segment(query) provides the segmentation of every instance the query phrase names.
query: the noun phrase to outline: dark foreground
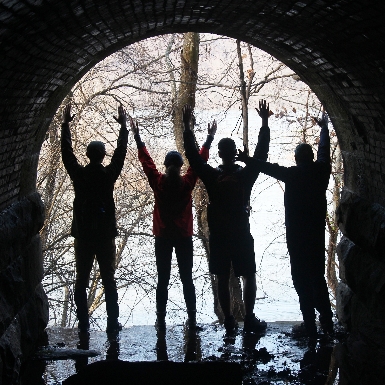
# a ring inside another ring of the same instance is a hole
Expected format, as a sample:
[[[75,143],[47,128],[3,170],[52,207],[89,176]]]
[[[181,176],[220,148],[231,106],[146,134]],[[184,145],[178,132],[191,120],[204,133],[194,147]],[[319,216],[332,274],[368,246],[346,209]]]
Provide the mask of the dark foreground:
[[[49,339],[49,346],[38,352],[36,359],[24,365],[22,376],[22,385],[29,384],[53,385],[98,384],[183,384],[193,383],[206,384],[257,384],[261,385],[306,384],[338,384],[341,374],[337,364],[340,349],[343,349],[343,333],[337,333],[338,339],[333,339],[320,335],[318,341],[294,340],[289,333],[294,322],[270,322],[266,332],[263,336],[251,335],[243,335],[242,328],[234,337],[226,337],[222,325],[203,325],[202,330],[195,334],[187,333],[182,324],[168,327],[166,334],[158,336],[153,326],[136,326],[122,330],[118,336],[114,335],[107,336],[104,332],[91,330],[89,335],[79,335],[76,329],[66,329],[56,328],[47,330]]]

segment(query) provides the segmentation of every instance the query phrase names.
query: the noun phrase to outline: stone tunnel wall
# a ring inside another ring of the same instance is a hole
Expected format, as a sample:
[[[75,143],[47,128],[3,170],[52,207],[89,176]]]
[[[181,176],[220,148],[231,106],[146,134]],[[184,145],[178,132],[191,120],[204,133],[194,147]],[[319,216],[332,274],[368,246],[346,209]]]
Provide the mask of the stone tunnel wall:
[[[31,195],[12,205],[0,214],[0,294],[0,384],[17,383],[22,357],[30,356],[39,341],[44,337],[43,331],[48,321],[48,302],[41,283],[43,275],[42,253],[40,239],[37,234],[44,221],[44,207],[38,194]]]
[[[76,81],[97,62],[124,46],[148,37],[164,33],[195,31],[222,34],[248,42],[275,56],[294,70],[316,93],[330,115],[341,145],[345,171],[345,189],[339,213],[341,229],[345,236],[339,248],[341,275],[338,312],[341,319],[352,331],[351,352],[362,343],[382,358],[383,350],[372,337],[377,332],[384,338],[385,317],[378,300],[383,293],[384,265],[385,147],[385,26],[385,2],[357,0],[257,0],[241,2],[230,0],[72,0],[1,0],[0,5],[0,163],[1,256],[0,266],[9,283],[0,286],[0,298],[6,309],[1,319],[0,338],[0,358],[4,374],[11,368],[10,353],[14,354],[14,364],[30,349],[44,325],[46,305],[40,286],[42,260],[37,233],[42,222],[41,203],[35,194],[36,173],[40,147],[49,124],[57,108]],[[41,322],[26,316],[28,307],[33,308]],[[27,274],[26,263],[31,264],[32,275]],[[21,344],[21,337],[29,331],[29,337]],[[33,333],[34,325],[40,325],[40,329]],[[10,287],[14,296],[13,300],[9,299]]]
[[[385,210],[383,206],[371,203],[346,189],[342,193],[340,206],[337,211],[340,229],[344,235],[339,244],[337,249],[340,271],[340,280],[337,290],[337,311],[338,319],[346,326],[350,333],[346,345],[340,359],[345,367],[347,383],[374,384],[385,384],[385,378],[385,258]]]

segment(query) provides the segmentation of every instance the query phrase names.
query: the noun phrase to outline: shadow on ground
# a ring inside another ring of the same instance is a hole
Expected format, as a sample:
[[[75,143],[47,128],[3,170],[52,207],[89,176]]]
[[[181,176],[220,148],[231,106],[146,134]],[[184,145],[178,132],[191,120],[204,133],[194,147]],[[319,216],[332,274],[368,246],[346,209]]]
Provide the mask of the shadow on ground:
[[[188,333],[182,325],[168,327],[166,334],[157,334],[153,326],[135,326],[124,329],[117,335],[108,335],[104,332],[91,330],[89,334],[78,335],[77,329],[52,328],[47,330],[49,345],[39,350],[34,359],[24,365],[22,375],[22,384],[69,385],[137,383],[146,384],[183,384],[191,383],[208,384],[256,384],[260,385],[301,384],[337,384],[339,375],[336,360],[340,343],[337,339],[331,339],[321,335],[317,341],[310,342],[306,339],[295,340],[289,335],[294,322],[269,323],[265,335],[243,334],[241,329],[235,336],[225,336],[223,327],[219,325],[204,325],[198,333]]]

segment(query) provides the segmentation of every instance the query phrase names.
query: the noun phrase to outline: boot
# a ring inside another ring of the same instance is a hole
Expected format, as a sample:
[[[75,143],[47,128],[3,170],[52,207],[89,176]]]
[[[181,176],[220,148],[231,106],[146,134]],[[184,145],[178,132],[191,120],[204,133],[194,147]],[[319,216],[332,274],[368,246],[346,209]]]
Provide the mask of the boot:
[[[332,317],[327,317],[320,315],[319,319],[323,333],[326,335],[332,336],[334,333],[334,326],[333,322]]]
[[[118,322],[119,314],[118,295],[115,287],[111,284],[112,288],[105,287],[105,298],[106,306],[107,320],[107,324],[106,333],[117,333],[122,330],[122,325]]]
[[[315,322],[313,323],[308,323],[302,322],[301,324],[295,325],[292,328],[292,334],[294,338],[302,338],[307,337],[311,339],[316,339],[317,337],[317,328]]]
[[[233,315],[232,315],[225,317],[224,324],[224,325],[226,332],[226,334],[231,335],[235,333],[238,328],[238,324]]]
[[[262,320],[261,320],[253,313],[245,316],[244,321],[244,332],[247,333],[261,333],[265,331],[267,327],[266,321]]]

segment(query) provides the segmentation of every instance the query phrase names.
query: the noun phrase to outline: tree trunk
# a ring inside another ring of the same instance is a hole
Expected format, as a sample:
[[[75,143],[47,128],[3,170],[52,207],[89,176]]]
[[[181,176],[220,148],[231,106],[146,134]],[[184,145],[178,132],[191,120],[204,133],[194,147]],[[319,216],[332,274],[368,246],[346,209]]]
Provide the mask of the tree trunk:
[[[183,48],[181,54],[181,69],[180,84],[177,96],[174,101],[172,121],[177,150],[184,155],[183,134],[184,129],[182,119],[182,112],[183,106],[187,104],[195,108],[195,97],[198,74],[199,50],[199,45],[200,39],[198,33],[190,32],[184,34],[184,39]]]
[[[312,92],[310,89],[309,89],[307,93],[307,97],[305,107],[305,115],[303,123],[302,132],[302,141],[303,143],[307,143],[308,134],[307,133],[308,128],[307,124],[309,116],[309,108],[310,96]]]
[[[69,289],[67,285],[64,285],[63,287],[64,291],[64,295],[63,308],[61,320],[61,327],[67,327],[68,325],[69,306],[69,293],[70,293]]]
[[[57,172],[59,167],[59,163],[61,158],[60,145],[60,141],[57,134],[58,128],[55,123],[50,126],[48,133],[49,138],[50,148],[49,156],[47,164],[48,164],[47,177],[46,175],[47,180],[42,198],[43,202],[44,202],[46,214],[45,215],[46,219],[43,227],[40,234],[43,250],[45,250],[48,237],[48,233],[50,229],[49,226],[51,223],[51,214],[53,207],[54,196],[56,191],[56,182]]]
[[[341,152],[338,144],[335,151],[334,174],[333,199],[333,214],[328,217],[327,221],[329,233],[329,239],[327,253],[327,279],[328,285],[336,299],[336,289],[338,281],[336,271],[336,263],[335,259],[337,243],[338,231],[338,227],[336,215],[336,210],[339,204],[342,179],[341,180],[342,170],[342,165]]]
[[[199,52],[199,43],[200,39],[198,33],[188,32],[184,36],[183,48],[181,54],[181,70],[180,85],[176,97],[174,98],[172,122],[177,150],[182,154],[185,159],[186,166],[188,162],[184,155],[183,134],[182,110],[184,105],[188,104],[195,108],[195,99],[196,87],[198,76]],[[209,231],[207,221],[207,205],[209,200],[205,187],[199,179],[197,185],[193,193],[194,206],[196,211],[198,226],[198,235],[200,238],[208,260],[210,259],[209,241]],[[211,275],[211,280],[214,302],[214,311],[220,322],[223,322],[224,317],[219,305],[216,276]]]

